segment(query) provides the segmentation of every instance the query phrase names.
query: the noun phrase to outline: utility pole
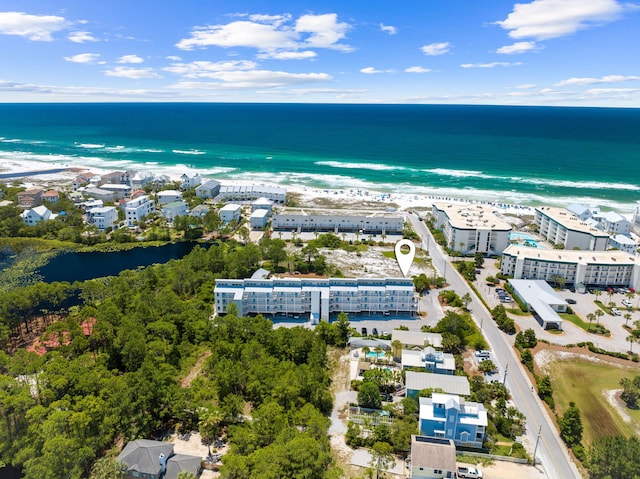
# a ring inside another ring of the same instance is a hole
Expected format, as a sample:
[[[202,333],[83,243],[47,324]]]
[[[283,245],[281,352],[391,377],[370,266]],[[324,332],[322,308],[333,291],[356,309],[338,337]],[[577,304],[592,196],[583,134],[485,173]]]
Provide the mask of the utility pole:
[[[507,363],[505,369],[503,381],[502,383],[503,385],[504,386],[506,382],[508,371],[509,363]]]
[[[536,453],[537,449],[541,434],[541,428],[542,426],[540,424],[539,428],[535,445],[533,455],[532,462],[534,467],[536,463]]]

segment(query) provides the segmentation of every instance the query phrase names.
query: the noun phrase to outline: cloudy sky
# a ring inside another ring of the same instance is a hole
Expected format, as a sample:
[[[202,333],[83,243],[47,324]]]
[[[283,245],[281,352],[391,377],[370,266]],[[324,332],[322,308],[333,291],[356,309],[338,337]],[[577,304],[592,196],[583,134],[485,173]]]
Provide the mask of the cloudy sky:
[[[640,0],[523,0],[521,4],[503,0],[325,0],[321,1],[281,0],[276,2],[263,0],[1,0],[0,5],[0,102],[103,101],[187,101],[500,104],[640,107]]]

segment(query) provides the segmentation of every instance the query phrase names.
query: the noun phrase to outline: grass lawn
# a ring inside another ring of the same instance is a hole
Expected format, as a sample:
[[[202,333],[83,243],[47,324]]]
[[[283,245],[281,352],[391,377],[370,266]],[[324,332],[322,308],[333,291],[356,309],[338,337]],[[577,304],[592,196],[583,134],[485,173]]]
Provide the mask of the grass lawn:
[[[563,313],[559,313],[559,316],[564,320],[569,321],[575,325],[583,329],[583,330],[592,334],[599,334],[595,332],[596,323],[591,323],[591,328],[589,328],[589,324],[581,319],[578,315],[574,314]],[[605,334],[605,336],[609,336],[610,334]]]
[[[626,423],[607,401],[604,392],[609,390],[620,389],[619,382],[623,377],[631,378],[640,374],[640,369],[615,367],[602,363],[597,363],[582,359],[553,361],[550,365],[554,397],[557,415],[561,416],[568,407],[570,401],[574,401],[580,410],[584,428],[583,437],[583,442],[586,446],[591,444],[595,438],[603,436],[622,435],[629,437],[633,435],[635,430],[640,428],[640,410],[624,409],[631,418],[631,423]]]
[[[530,312],[526,312],[522,311],[519,307],[517,308],[505,308],[506,311],[510,314],[512,314],[518,316],[531,316],[531,314]]]

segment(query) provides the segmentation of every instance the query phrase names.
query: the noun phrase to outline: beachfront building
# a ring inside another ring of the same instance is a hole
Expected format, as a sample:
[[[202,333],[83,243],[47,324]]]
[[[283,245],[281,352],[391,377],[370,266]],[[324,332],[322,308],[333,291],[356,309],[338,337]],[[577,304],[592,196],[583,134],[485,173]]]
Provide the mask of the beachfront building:
[[[145,195],[131,200],[125,203],[124,208],[127,226],[134,227],[142,218],[147,216],[155,211],[155,202],[147,196]]]
[[[228,224],[232,221],[239,221],[241,213],[241,206],[237,204],[228,204],[221,208],[219,212],[221,221]]]
[[[108,206],[106,207],[98,207],[92,208],[87,211],[87,223],[94,225],[99,229],[102,230],[112,227],[118,222],[118,212],[115,206]]]
[[[411,448],[410,479],[445,479],[456,478],[457,465],[456,460],[456,449],[452,440],[448,439],[423,436],[411,435]]]
[[[447,375],[413,371],[406,371],[405,375],[406,397],[414,397],[418,396],[419,392],[426,389],[441,390],[445,393],[466,396],[470,395],[470,383],[466,376]]]
[[[574,203],[569,205],[566,209],[571,213],[582,221],[585,222],[593,217],[592,210],[588,207],[584,205]]]
[[[514,295],[522,301],[533,314],[536,321],[540,324],[543,329],[553,329],[562,330],[563,319],[557,314],[567,312],[568,304],[561,296],[556,293],[546,281],[542,280],[509,279],[509,283],[513,290]]]
[[[174,201],[170,203],[163,205],[161,211],[162,217],[166,219],[171,224],[177,216],[184,216],[188,214],[188,206],[185,202],[180,200],[181,201]]]
[[[20,215],[25,225],[29,226],[33,226],[41,221],[54,220],[58,215],[53,213],[44,205],[41,205],[30,209],[23,211]]]
[[[137,172],[133,170],[128,170],[126,171],[116,171],[105,174],[100,177],[100,185],[113,184],[130,185],[131,179]]]
[[[483,443],[488,422],[487,412],[483,404],[474,402],[467,402],[458,395],[433,393],[431,398],[420,397],[419,425],[421,434],[426,436],[450,439],[458,446],[477,448],[481,448]]]
[[[394,329],[392,332],[391,342],[399,341],[404,349],[410,349],[417,348],[421,350],[427,346],[432,346],[438,348],[442,348],[442,336],[440,333],[436,333],[417,331],[409,331]]]
[[[601,213],[593,218],[599,223],[602,230],[612,235],[620,234],[621,235],[629,236],[631,232],[631,221],[614,211]]]
[[[455,371],[455,359],[453,354],[441,352],[430,346],[420,350],[403,350],[401,360],[402,368],[422,368],[431,373],[449,375],[453,375]]]
[[[499,255],[509,244],[509,235],[513,227],[498,217],[491,205],[477,204],[465,204],[442,202],[433,203],[433,216],[435,220],[435,227],[443,231],[447,243],[447,247],[455,251],[459,251],[465,254],[472,254],[481,253],[485,255]]]
[[[44,189],[37,187],[33,187],[21,192],[17,193],[18,205],[23,208],[31,208],[39,203],[40,203]]]
[[[272,223],[273,231],[284,231],[309,232],[320,231],[337,233],[348,232],[358,232],[362,234],[402,234],[405,219],[401,216],[382,213],[368,216],[360,215],[311,214],[299,213],[295,214],[289,213],[273,214]]]
[[[276,203],[284,203],[286,199],[286,191],[284,188],[271,186],[257,185],[232,185],[228,186],[221,186],[216,200],[228,200],[244,202],[247,201],[252,201],[262,197],[266,198]]]
[[[619,286],[640,288],[640,257],[620,251],[545,250],[511,245],[503,253],[500,272],[515,279],[541,279],[554,284],[558,284],[558,278],[562,278],[565,284],[577,286],[581,284],[596,287]]]
[[[621,234],[617,234],[610,237],[609,244],[609,249],[615,249],[620,250],[633,255],[637,254],[638,250],[638,242],[631,237]]]
[[[142,189],[148,184],[152,182],[154,177],[152,173],[148,172],[137,172],[130,178],[130,185],[132,190]]]
[[[86,171],[79,174],[73,181],[72,186],[74,191],[81,187],[85,186],[91,182],[95,185],[99,184],[101,178],[97,174],[90,172]]]
[[[559,245],[563,248],[569,250],[577,249],[579,250],[602,251],[607,249],[609,234],[594,227],[593,224],[582,220],[566,209],[548,206],[535,208],[535,222],[539,229],[540,236],[554,245]]]
[[[157,192],[157,200],[159,206],[182,200],[182,192],[175,190],[165,190]]]
[[[202,183],[202,179],[201,174],[197,173],[191,175],[184,173],[186,174],[181,175],[181,188],[184,189],[192,188],[196,187]]]
[[[218,195],[220,191],[221,183],[218,181],[210,179],[196,187],[195,191],[197,197],[204,199],[209,199],[214,198]]]
[[[273,206],[273,201],[263,197],[261,197],[251,203],[251,210],[252,212],[258,210],[266,210],[271,214]]]
[[[265,209],[259,209],[252,212],[249,219],[251,229],[256,230],[261,230],[265,228],[268,222],[269,218],[269,211]]]
[[[236,303],[239,316],[259,314],[274,316],[296,316],[307,315],[313,322],[319,319],[328,320],[332,314],[342,312],[354,314],[380,315],[387,316],[393,315],[414,316],[417,311],[417,301],[412,278],[331,278],[327,279],[305,278],[285,278],[283,279],[246,279],[242,280],[224,279],[217,279],[214,291],[215,308],[216,314],[225,314],[229,303]]]

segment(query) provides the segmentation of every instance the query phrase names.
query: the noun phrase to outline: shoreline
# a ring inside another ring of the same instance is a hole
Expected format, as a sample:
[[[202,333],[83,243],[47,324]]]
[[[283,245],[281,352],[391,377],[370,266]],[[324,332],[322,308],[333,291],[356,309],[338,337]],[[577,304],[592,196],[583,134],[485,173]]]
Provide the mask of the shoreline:
[[[483,204],[493,206],[502,213],[518,215],[533,215],[535,206],[569,206],[558,199],[552,198],[545,202],[519,204],[487,198],[483,199],[474,198],[469,195],[402,193],[391,192],[356,186],[350,188],[342,187],[327,188],[297,183],[275,183],[264,180],[235,180],[226,178],[224,174],[212,177],[226,185],[239,185],[243,184],[276,186],[283,187],[289,192],[305,197],[308,202],[316,198],[326,198],[338,201],[351,201],[360,199],[380,204],[385,209],[395,204],[398,211],[405,211],[415,208],[429,210],[434,202],[443,201],[464,204]],[[0,181],[6,183],[18,183],[28,187],[34,186],[69,187],[74,179],[82,172],[87,171],[100,175],[119,170],[116,164],[113,169],[78,164],[67,164],[34,160],[12,160],[0,158]],[[176,165],[164,168],[157,165],[127,165],[132,169],[166,175],[173,181],[178,181],[183,173],[202,173],[200,169],[182,165]],[[640,202],[634,204],[625,204],[628,208],[603,208],[615,210],[626,217],[631,217],[635,208]],[[593,197],[590,202],[581,202],[587,206],[599,206]],[[204,181],[211,176],[203,176]],[[400,190],[404,185],[397,185]],[[434,192],[439,190],[433,188]]]

